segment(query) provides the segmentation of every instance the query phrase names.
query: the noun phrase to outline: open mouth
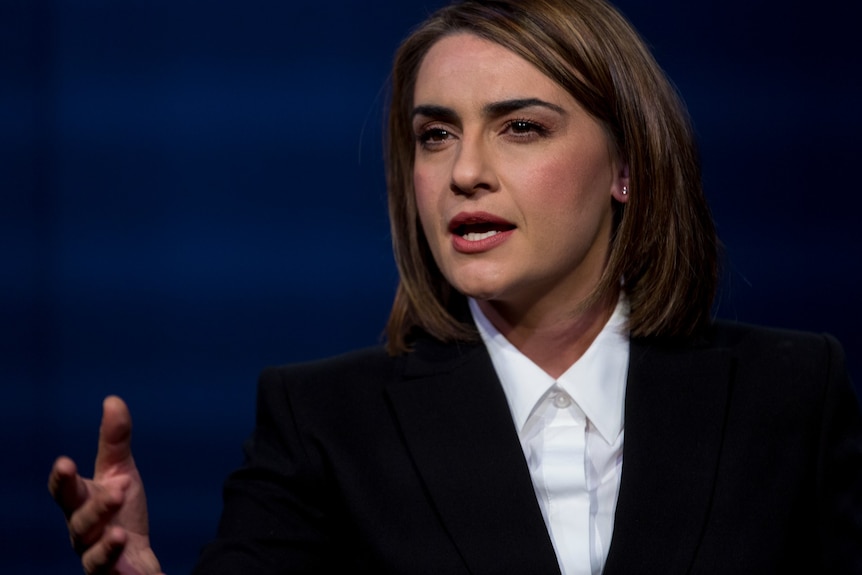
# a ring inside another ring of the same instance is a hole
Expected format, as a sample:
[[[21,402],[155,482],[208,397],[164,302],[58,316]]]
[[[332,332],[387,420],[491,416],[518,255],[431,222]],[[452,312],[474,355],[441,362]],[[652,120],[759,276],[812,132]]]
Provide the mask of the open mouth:
[[[492,237],[502,232],[513,230],[516,226],[502,219],[486,216],[475,216],[457,217],[450,222],[449,231],[467,241],[476,242]]]
[[[485,222],[476,224],[467,224],[459,226],[455,229],[454,233],[469,241],[479,241],[493,236],[501,232],[514,228],[514,226],[502,226],[498,224],[490,222]]]

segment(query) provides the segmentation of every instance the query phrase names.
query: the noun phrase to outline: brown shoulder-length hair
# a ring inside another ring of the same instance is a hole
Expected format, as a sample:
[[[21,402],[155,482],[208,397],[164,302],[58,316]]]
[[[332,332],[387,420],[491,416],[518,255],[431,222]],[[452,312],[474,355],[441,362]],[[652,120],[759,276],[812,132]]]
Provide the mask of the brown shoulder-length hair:
[[[714,225],[702,189],[699,159],[687,113],[671,84],[635,30],[621,14],[603,0],[467,0],[436,11],[405,40],[395,54],[387,142],[387,186],[394,254],[401,278],[387,326],[388,351],[394,355],[409,350],[412,331],[418,328],[445,342],[476,338],[475,330],[464,311],[466,298],[451,287],[434,261],[418,218],[413,183],[415,141],[411,121],[415,83],[421,62],[431,46],[445,35],[470,33],[499,44],[527,60],[564,88],[603,126],[616,153],[629,167],[629,199],[625,205],[614,202],[614,224],[607,265],[587,305],[618,289],[621,279],[631,307],[629,326],[632,336],[686,336],[707,324],[717,281],[717,242]]]

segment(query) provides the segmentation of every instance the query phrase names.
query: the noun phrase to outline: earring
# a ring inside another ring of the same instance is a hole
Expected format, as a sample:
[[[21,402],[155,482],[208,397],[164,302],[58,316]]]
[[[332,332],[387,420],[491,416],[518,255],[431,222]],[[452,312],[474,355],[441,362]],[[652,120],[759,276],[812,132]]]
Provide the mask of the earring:
[[[623,196],[627,196],[628,194],[628,190],[627,186],[623,186],[622,190],[622,194]]]

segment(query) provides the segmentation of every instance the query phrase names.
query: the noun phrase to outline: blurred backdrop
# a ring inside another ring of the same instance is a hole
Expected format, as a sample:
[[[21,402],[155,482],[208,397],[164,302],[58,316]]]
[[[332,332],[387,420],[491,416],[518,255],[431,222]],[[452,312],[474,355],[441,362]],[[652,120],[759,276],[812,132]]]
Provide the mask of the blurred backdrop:
[[[0,5],[0,310],[0,434],[0,537],[5,575],[79,573],[62,521],[44,487],[51,462],[63,452],[91,470],[103,396],[117,392],[130,403],[135,421],[135,454],[148,488],[154,544],[168,573],[187,573],[217,524],[223,476],[241,462],[241,444],[252,428],[256,375],[263,366],[315,358],[379,342],[396,281],[386,215],[381,145],[388,67],[395,47],[411,26],[444,2],[437,0],[334,0],[329,2],[134,0],[1,0]],[[859,296],[862,291],[859,162],[862,124],[857,2],[621,0],[617,3],[640,30],[688,103],[701,146],[706,188],[728,255],[717,315],[744,321],[833,333],[843,341],[857,386],[862,378]]]

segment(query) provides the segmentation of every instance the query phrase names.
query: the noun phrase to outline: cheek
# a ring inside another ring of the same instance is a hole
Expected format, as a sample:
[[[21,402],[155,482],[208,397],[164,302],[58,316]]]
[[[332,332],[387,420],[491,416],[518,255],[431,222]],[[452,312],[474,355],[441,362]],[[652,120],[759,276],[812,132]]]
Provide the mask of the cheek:
[[[554,161],[539,162],[518,176],[521,184],[526,193],[522,198],[521,208],[527,216],[525,223],[531,235],[543,242],[547,242],[551,251],[571,254],[580,253],[585,244],[589,244],[597,238],[610,220],[611,205],[610,194],[610,170],[595,162],[566,161],[562,158],[555,158]]]
[[[413,169],[413,185],[415,193],[417,197],[417,201],[422,197],[427,196],[430,182],[426,172],[420,167],[418,166]]]
[[[413,176],[413,188],[418,212],[419,210],[420,217],[424,219],[424,215],[423,215],[427,208],[429,192],[429,188],[427,180],[426,180],[420,170],[414,169]]]
[[[431,252],[432,258],[438,268],[445,277],[446,261],[441,255],[445,244],[445,235],[441,228],[441,211],[438,207],[439,197],[432,186],[433,178],[429,178],[419,170],[414,170],[413,179],[415,205],[419,220],[419,234],[423,236]]]
[[[433,224],[438,218],[435,199],[436,195],[433,190],[433,180],[428,173],[420,168],[414,168],[413,176],[413,180],[416,208],[426,237],[430,240],[436,229]]]
[[[532,181],[532,188],[545,199],[549,207],[554,204],[559,209],[574,209],[578,211],[588,210],[593,205],[610,204],[612,176],[612,164],[605,155],[584,149],[558,155],[535,166],[523,175]]]
[[[522,169],[510,176],[518,181],[516,186],[526,194],[525,200],[529,202],[535,209],[548,212],[548,215],[562,217],[561,210],[568,212],[580,202],[579,197],[583,194],[582,183],[577,170],[570,162],[555,160],[532,163],[528,169]]]

